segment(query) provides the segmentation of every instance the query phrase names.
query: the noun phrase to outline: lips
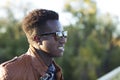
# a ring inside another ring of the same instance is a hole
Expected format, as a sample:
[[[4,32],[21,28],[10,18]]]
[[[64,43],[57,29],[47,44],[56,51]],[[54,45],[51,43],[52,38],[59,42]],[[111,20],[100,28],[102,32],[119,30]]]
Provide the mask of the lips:
[[[58,49],[62,50],[63,51],[64,51],[64,47],[58,47]]]

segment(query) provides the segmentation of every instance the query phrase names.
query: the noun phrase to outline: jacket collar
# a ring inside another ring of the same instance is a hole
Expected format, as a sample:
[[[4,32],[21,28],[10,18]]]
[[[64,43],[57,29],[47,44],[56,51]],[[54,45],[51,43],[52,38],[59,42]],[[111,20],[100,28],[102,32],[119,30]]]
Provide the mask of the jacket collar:
[[[38,56],[38,54],[35,49],[35,48],[30,45],[30,46],[27,53],[29,55],[32,57],[32,62],[31,62],[34,69],[38,72],[40,76],[44,76],[48,69],[48,67],[44,62],[40,56],[39,54]],[[59,77],[57,76],[62,77],[62,73],[61,75],[62,71],[62,70],[59,65],[56,64],[54,60],[53,59],[53,63],[56,69],[56,77]]]
[[[32,62],[31,62],[33,67],[41,76],[45,74],[48,68],[47,66],[41,58],[37,53],[34,47],[30,45],[30,46],[27,53],[29,55],[32,57]]]

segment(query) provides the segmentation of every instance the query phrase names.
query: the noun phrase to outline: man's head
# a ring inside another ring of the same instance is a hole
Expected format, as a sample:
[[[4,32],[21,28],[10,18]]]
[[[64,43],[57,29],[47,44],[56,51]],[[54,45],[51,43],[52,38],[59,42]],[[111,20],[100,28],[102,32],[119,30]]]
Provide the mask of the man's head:
[[[47,53],[51,56],[53,57],[62,56],[62,54],[64,50],[64,45],[66,42],[66,38],[64,38],[68,35],[66,35],[67,33],[63,31],[63,27],[61,25],[59,21],[59,15],[55,12],[51,10],[41,9],[37,9],[33,11],[28,14],[23,21],[23,27],[22,25],[23,30],[26,34],[28,41],[30,44],[31,45],[38,49],[39,49]]]

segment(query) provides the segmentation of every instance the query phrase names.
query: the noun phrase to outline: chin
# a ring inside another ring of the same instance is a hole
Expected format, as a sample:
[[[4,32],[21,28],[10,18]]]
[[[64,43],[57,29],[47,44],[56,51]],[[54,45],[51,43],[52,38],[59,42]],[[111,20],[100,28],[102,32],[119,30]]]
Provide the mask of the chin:
[[[57,57],[62,57],[63,55],[63,53],[59,53],[59,54],[55,56]]]

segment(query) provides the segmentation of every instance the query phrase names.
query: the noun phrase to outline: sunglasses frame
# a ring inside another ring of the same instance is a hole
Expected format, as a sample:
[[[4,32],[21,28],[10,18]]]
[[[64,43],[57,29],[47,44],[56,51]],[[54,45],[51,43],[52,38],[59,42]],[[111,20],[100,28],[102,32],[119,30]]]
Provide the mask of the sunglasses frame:
[[[59,31],[61,32],[57,32],[45,33],[44,33],[39,36],[44,36],[51,35],[55,35],[56,38],[59,39],[63,38],[67,38],[67,33],[69,32],[65,31]]]

